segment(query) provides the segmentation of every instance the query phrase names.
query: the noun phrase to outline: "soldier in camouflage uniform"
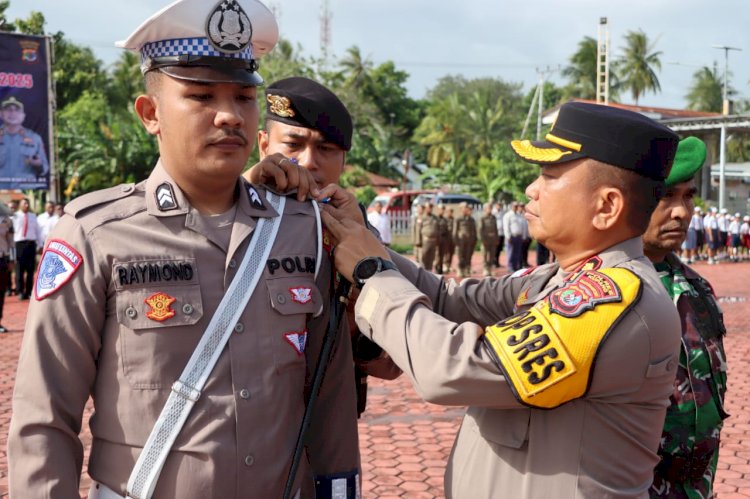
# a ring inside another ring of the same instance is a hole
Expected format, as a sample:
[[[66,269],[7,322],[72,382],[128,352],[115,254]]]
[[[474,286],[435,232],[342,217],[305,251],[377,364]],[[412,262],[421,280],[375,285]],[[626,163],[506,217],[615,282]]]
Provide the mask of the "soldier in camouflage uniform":
[[[704,499],[713,497],[712,487],[719,455],[719,439],[723,421],[728,415],[723,408],[726,385],[726,361],[722,340],[726,332],[722,319],[722,314],[709,284],[675,255],[685,237],[693,210],[693,197],[696,191],[693,175],[703,165],[706,155],[705,143],[691,136],[680,142],[672,171],[666,182],[667,193],[656,208],[644,237],[644,252],[654,264],[679,313],[682,327],[682,345],[678,367],[659,450],[661,460],[655,469],[654,480],[649,492],[652,498],[675,498]]]

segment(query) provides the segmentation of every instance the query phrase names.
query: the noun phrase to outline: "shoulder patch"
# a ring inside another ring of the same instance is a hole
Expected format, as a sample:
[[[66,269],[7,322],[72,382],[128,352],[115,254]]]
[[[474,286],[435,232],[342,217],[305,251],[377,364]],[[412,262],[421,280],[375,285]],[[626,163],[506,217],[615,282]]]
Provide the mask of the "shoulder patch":
[[[69,214],[76,217],[88,209],[126,197],[132,195],[135,191],[135,184],[122,184],[117,186],[88,193],[78,197],[66,204],[64,209],[65,213]]]
[[[487,328],[482,339],[485,348],[503,373],[516,398],[523,404],[535,408],[551,409],[585,395],[589,389],[591,375],[599,349],[620,320],[640,299],[642,288],[641,280],[627,269],[609,268],[598,271],[583,271],[573,276],[570,284],[555,292],[526,311],[515,315]],[[566,307],[564,313],[554,307]],[[568,296],[572,306],[565,303]],[[572,290],[568,295],[563,290]]]
[[[40,261],[39,269],[34,290],[35,297],[39,302],[63,287],[83,263],[83,259],[79,253],[70,245],[64,241],[56,239],[52,239],[47,245]]]

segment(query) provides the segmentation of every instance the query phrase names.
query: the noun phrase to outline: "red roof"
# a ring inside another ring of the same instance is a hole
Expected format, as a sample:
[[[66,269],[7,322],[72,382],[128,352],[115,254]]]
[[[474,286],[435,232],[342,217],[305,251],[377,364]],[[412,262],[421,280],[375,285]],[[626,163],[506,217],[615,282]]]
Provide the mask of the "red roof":
[[[396,188],[400,187],[400,182],[371,172],[365,171],[365,173],[368,179],[368,184],[370,185],[378,192],[384,191],[392,188]],[[346,165],[345,168],[346,171],[350,171],[354,169],[354,167],[350,165]]]
[[[678,109],[656,107],[652,106],[631,105],[612,102],[608,102],[609,106],[641,113],[646,114],[654,114],[659,115],[657,119],[684,118],[713,117],[719,117],[723,114],[718,113]],[[578,102],[582,102],[596,104],[597,102],[593,100],[583,99],[571,99],[571,101]],[[552,109],[556,109],[560,106],[558,106]]]

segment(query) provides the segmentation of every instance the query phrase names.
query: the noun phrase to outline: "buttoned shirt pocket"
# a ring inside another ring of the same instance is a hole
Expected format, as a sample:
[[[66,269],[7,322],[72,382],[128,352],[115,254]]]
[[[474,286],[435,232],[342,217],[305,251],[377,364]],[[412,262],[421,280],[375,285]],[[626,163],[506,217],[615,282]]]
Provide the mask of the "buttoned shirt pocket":
[[[306,362],[304,353],[308,342],[308,321],[319,311],[322,304],[320,292],[311,275],[290,276],[266,280],[272,312],[270,317],[260,319],[263,328],[278,331],[279,336],[278,340],[273,341],[272,349],[277,372],[282,372],[299,369],[304,370]]]
[[[120,326],[119,340],[124,374],[134,388],[145,389],[155,389],[168,388],[183,370],[204,332],[204,327],[196,327],[203,315],[203,307],[200,287],[197,283],[186,285],[172,285],[157,289],[153,287],[120,289],[116,291],[117,320]]]
[[[520,449],[528,439],[531,411],[528,409],[515,409],[505,410],[481,408],[469,409],[469,413],[477,424],[479,433],[483,438],[496,444],[515,449]]]

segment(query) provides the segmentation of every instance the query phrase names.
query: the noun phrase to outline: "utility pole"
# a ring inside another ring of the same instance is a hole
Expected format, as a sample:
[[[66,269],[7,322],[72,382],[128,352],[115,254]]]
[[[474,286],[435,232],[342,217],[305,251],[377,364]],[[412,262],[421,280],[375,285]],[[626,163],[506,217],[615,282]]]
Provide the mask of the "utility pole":
[[[722,123],[720,134],[720,167],[719,190],[719,209],[725,208],[725,173],[726,151],[726,123]],[[717,45],[714,45],[713,48],[724,50],[725,56],[723,92],[723,115],[728,117],[730,110],[728,95],[728,54],[730,50],[742,51],[741,48]]]
[[[540,76],[540,80],[538,86],[538,99],[537,120],[536,139],[537,141],[541,140],[541,135],[542,115],[544,108],[544,87],[547,77],[560,69],[559,65],[555,67],[548,66],[543,69],[537,68],[537,72]]]
[[[608,105],[609,95],[609,39],[608,22],[607,17],[601,17],[599,22],[598,33],[597,56],[597,75],[596,102],[601,104]]]

